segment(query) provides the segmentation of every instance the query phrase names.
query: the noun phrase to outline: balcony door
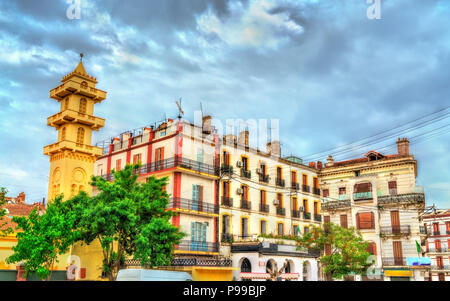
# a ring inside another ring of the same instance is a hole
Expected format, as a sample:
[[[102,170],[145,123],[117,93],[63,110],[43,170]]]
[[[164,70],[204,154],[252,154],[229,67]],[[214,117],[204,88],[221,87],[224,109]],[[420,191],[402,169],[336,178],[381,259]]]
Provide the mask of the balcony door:
[[[194,184],[193,186],[192,201],[192,205],[191,209],[195,211],[199,211],[202,209],[203,193],[203,186]]]
[[[395,234],[399,234],[400,232],[400,226],[399,211],[390,211],[391,222],[392,228],[392,233]]]
[[[394,263],[395,265],[399,265],[399,266],[403,265],[403,258],[402,249],[402,245],[401,241],[394,241],[393,244]]]
[[[191,225],[191,248],[189,248],[193,251],[207,251],[206,234],[207,228],[206,223],[196,222],[192,222]]]
[[[247,238],[249,236],[248,231],[248,218],[242,218],[241,221],[241,233],[243,238]]]

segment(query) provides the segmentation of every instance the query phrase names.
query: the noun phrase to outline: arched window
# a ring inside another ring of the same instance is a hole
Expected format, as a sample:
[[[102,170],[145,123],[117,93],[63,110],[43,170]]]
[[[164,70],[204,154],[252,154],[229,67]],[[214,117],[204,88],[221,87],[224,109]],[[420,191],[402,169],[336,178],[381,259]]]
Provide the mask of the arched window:
[[[85,133],[84,129],[80,127],[79,129],[78,127],[77,136],[77,143],[80,144],[84,144],[84,133]]]
[[[241,272],[251,272],[252,270],[251,264],[249,260],[250,259],[244,258],[241,264]]]
[[[86,112],[87,102],[85,98],[84,98],[80,99],[80,101],[79,112],[85,114]]]
[[[84,81],[80,84],[81,88],[86,89],[87,89],[88,85],[86,81]]]
[[[66,138],[66,128],[64,127],[62,128],[61,137],[61,141],[64,141]]]

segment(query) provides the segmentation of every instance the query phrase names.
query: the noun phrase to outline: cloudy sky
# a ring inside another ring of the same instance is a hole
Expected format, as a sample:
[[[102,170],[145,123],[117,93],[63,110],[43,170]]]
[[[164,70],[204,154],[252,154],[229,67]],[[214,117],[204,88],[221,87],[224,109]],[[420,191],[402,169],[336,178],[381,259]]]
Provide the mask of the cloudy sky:
[[[366,0],[333,1],[293,0],[229,1],[171,0],[157,1],[81,0],[80,19],[69,19],[67,12],[70,4],[63,0],[0,0],[0,134],[2,139],[0,151],[0,186],[7,186],[11,196],[25,190],[29,203],[46,197],[49,161],[42,153],[43,146],[56,141],[56,130],[46,126],[46,118],[60,109],[55,101],[50,99],[48,91],[58,85],[61,77],[74,69],[82,51],[86,70],[100,81],[97,87],[108,92],[108,99],[96,107],[95,114],[106,119],[106,126],[94,135],[94,142],[109,138],[126,130],[140,127],[177,114],[175,100],[181,97],[186,119],[191,119],[202,103],[203,111],[219,119],[279,119],[283,155],[294,154],[307,160],[323,160],[332,152],[337,160],[359,157],[371,148],[386,153],[396,153],[395,140],[399,135],[411,138],[411,151],[419,162],[417,184],[425,187],[427,206],[435,203],[438,208],[450,207],[450,134],[448,130],[450,106],[450,3],[445,0],[381,0],[381,19],[368,19]],[[353,142],[351,151],[343,151]]]

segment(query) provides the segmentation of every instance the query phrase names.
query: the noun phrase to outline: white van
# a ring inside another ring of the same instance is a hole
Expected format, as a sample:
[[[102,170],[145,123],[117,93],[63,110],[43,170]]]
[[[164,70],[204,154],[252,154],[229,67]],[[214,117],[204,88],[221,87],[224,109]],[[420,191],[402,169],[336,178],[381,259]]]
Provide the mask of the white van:
[[[115,281],[193,281],[191,275],[185,272],[171,271],[159,270],[137,269],[123,269],[118,271],[118,275]]]

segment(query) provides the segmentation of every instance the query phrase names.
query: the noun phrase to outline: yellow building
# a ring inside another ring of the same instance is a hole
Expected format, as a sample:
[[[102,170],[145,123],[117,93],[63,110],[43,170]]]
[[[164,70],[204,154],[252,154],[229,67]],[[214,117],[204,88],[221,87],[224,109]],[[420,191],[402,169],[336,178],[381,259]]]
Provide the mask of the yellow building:
[[[51,201],[58,195],[62,193],[65,199],[75,195],[80,191],[85,191],[90,194],[91,190],[89,182],[93,172],[94,162],[102,153],[102,149],[91,145],[92,131],[98,130],[104,126],[105,120],[94,115],[94,105],[106,99],[106,92],[96,88],[97,79],[87,74],[81,60],[75,70],[62,78],[62,84],[50,91],[50,97],[60,103],[60,111],[47,119],[47,125],[53,127],[58,131],[57,142],[44,147],[44,154],[50,156],[50,168],[48,190],[48,200]],[[68,263],[63,268],[73,262],[78,263],[86,274],[86,280],[101,280],[101,265],[102,253],[99,243],[95,242],[88,246],[75,245],[67,256],[72,257],[59,260]]]

